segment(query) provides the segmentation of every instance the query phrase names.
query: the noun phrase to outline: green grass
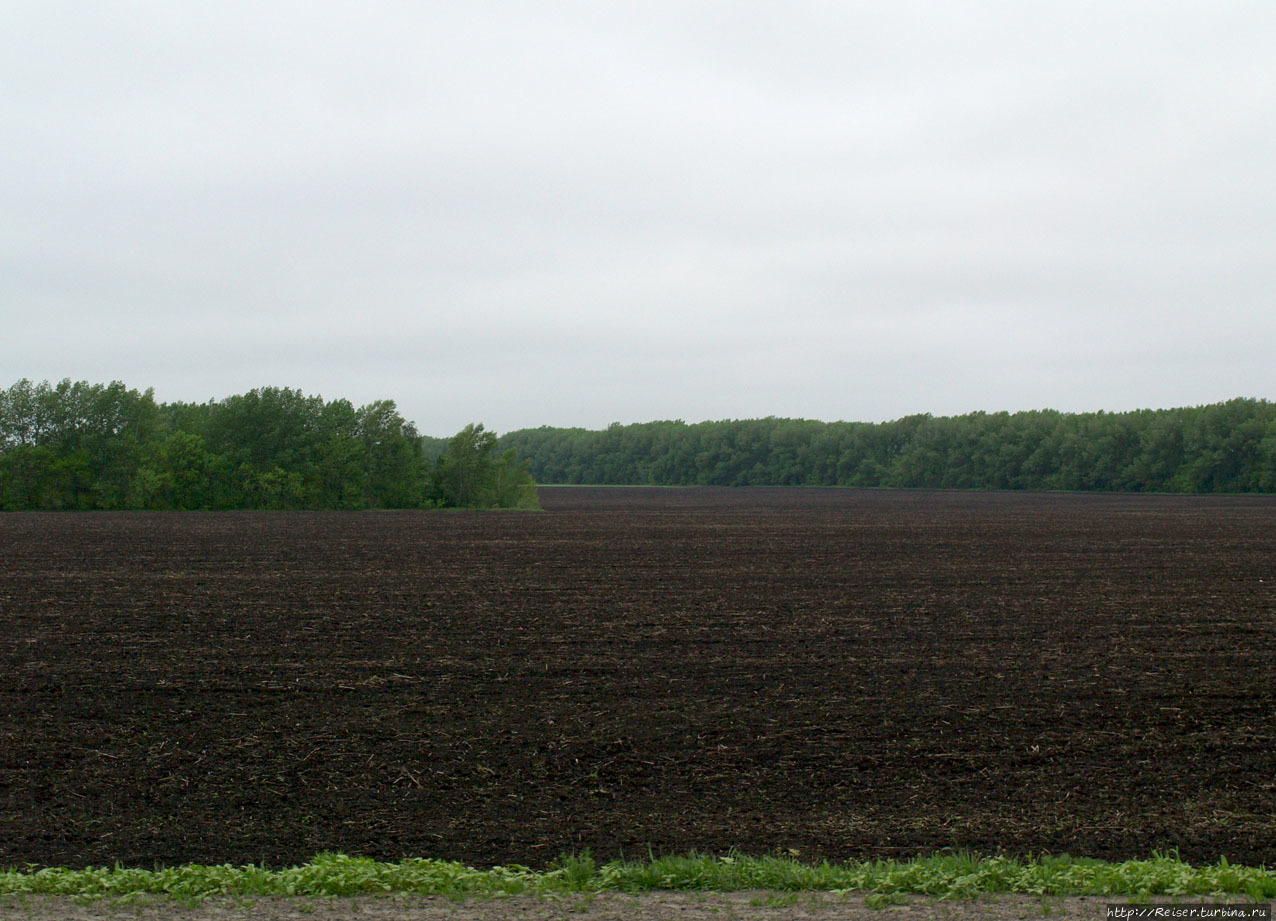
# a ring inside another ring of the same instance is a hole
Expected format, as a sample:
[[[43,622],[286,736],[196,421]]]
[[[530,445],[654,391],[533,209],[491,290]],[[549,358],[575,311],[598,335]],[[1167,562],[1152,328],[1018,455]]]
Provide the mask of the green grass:
[[[194,904],[216,895],[239,899],[273,896],[329,897],[399,893],[465,898],[515,895],[683,890],[735,891],[753,889],[793,892],[863,893],[885,905],[896,896],[915,894],[947,899],[970,899],[992,894],[1013,893],[1047,896],[1108,896],[1144,899],[1152,897],[1231,896],[1263,901],[1276,897],[1276,871],[1228,864],[1224,859],[1211,866],[1192,866],[1169,854],[1121,864],[1059,856],[1023,860],[955,854],[905,860],[810,864],[788,857],[704,856],[664,857],[635,862],[619,860],[600,865],[587,853],[563,856],[541,872],[517,865],[481,870],[442,860],[412,859],[389,863],[338,854],[320,854],[308,865],[274,871],[254,866],[186,866],[155,870],[112,868],[77,870],[54,868],[0,871],[0,896],[51,895],[95,899],[151,894]]]

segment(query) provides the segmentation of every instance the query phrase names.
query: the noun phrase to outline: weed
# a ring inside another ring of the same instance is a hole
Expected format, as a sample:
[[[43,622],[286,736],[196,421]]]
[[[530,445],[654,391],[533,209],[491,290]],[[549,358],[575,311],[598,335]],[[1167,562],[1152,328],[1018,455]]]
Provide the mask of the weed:
[[[552,886],[556,883],[560,887],[573,892],[583,892],[595,890],[598,874],[596,864],[589,849],[585,850],[578,854],[563,854],[551,865],[543,880]]]
[[[269,896],[325,898],[390,893],[488,898],[527,893],[547,896],[604,892],[766,890],[790,898],[801,892],[866,893],[874,905],[896,904],[894,900],[912,894],[951,899],[971,899],[999,893],[1039,895],[1044,909],[1050,898],[1077,895],[1121,897],[1144,903],[1154,897],[1188,898],[1232,896],[1261,902],[1276,897],[1276,871],[1231,864],[1223,860],[1212,866],[1192,866],[1172,854],[1154,855],[1151,859],[1118,863],[1063,857],[1044,857],[1020,861],[1005,857],[978,858],[968,854],[947,854],[924,858],[837,863],[800,863],[790,856],[710,856],[650,857],[645,861],[616,860],[599,866],[589,851],[561,856],[542,872],[516,865],[480,870],[442,860],[408,859],[394,864],[338,854],[320,854],[306,865],[275,871],[256,866],[184,866],[150,871],[123,867],[76,870],[61,868],[0,870],[0,896],[22,900],[34,895],[66,896],[86,900],[127,900],[156,896],[194,905],[216,895],[242,901]]]
[[[898,893],[869,893],[865,898],[865,906],[870,909],[877,910],[883,909],[893,905],[900,905],[908,903],[907,897]]]

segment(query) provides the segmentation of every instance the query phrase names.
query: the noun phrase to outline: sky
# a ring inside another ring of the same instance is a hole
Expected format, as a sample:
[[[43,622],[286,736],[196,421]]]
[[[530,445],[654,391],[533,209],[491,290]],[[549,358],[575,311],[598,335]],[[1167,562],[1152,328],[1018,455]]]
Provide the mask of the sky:
[[[219,0],[215,3],[12,1],[0,5],[0,387],[21,379],[122,381],[166,401],[203,401],[274,385],[361,404],[388,398],[425,434],[447,435],[474,421],[493,429],[776,416],[859,421],[1004,410],[1116,411],[1276,396],[1276,4],[1219,0],[1013,0],[522,2]]]

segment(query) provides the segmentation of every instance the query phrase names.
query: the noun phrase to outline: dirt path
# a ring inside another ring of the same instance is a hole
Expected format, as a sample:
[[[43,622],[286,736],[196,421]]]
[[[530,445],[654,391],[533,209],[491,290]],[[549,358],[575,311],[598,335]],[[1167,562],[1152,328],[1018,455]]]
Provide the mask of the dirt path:
[[[880,908],[867,907],[863,895],[838,896],[818,893],[753,892],[727,893],[650,893],[638,895],[609,894],[548,900],[525,896],[503,899],[454,902],[443,898],[261,899],[248,903],[210,901],[199,907],[184,908],[167,901],[79,904],[67,899],[39,898],[23,902],[12,898],[0,902],[0,921],[310,921],[577,921],[896,921],[900,919],[942,919],[946,921],[1045,919],[1052,921],[1093,921],[1105,918],[1105,898],[1088,897],[1044,900],[1028,896],[1004,896],[971,902],[919,898]]]

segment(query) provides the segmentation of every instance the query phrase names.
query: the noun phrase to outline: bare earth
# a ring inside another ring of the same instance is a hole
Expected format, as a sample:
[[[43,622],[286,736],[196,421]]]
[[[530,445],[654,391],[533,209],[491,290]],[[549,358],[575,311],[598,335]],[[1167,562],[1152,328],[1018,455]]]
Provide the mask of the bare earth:
[[[863,894],[789,893],[756,891],[725,893],[658,892],[637,895],[609,894],[542,899],[532,896],[458,902],[439,897],[417,898],[396,896],[349,899],[260,899],[249,901],[212,900],[194,908],[161,900],[80,904],[72,900],[44,897],[21,900],[12,897],[0,901],[0,921],[244,921],[457,921],[669,921],[892,921],[896,919],[942,919],[948,921],[1043,919],[1066,921],[1104,919],[1106,904],[1122,900],[1098,897],[1040,898],[1029,896],[998,896],[976,901],[943,901],[920,897],[878,908],[867,907]]]
[[[0,865],[157,867],[188,863],[296,866],[327,850],[388,860],[425,856],[477,865],[547,866],[557,855],[590,849],[601,860],[649,853],[800,853],[802,861],[901,858],[953,848],[980,854],[1064,854],[1118,860],[1174,850],[1191,863],[1276,864],[1276,500],[1272,497],[1139,496],[779,489],[566,489],[544,490],[542,513],[5,513],[0,528]]]

